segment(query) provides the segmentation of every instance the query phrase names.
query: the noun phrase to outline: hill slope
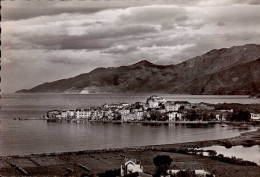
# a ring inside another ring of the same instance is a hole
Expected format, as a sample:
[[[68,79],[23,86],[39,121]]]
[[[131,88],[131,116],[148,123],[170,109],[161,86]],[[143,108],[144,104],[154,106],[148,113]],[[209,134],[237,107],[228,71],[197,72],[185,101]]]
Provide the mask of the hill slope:
[[[42,92],[55,93],[125,93],[129,92],[140,93],[148,92],[167,93],[203,94],[259,94],[260,82],[259,74],[260,58],[260,45],[249,44],[242,46],[238,46],[216,50],[212,50],[201,56],[198,56],[176,65],[169,65],[165,66],[161,65],[156,65],[145,60],[143,60],[133,65],[107,68],[98,68],[88,73],[82,74],[72,78],[64,79],[49,83],[45,83],[28,90],[21,90],[16,92],[21,93],[38,93]]]

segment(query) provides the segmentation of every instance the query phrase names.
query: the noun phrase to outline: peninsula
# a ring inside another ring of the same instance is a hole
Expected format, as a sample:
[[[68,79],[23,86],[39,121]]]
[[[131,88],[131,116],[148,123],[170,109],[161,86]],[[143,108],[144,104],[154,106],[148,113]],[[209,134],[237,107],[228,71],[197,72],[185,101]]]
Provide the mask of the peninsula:
[[[228,121],[241,122],[249,122],[251,121],[257,124],[260,122],[260,106],[257,104],[246,105],[234,104],[211,104],[200,102],[202,103],[191,103],[187,101],[166,101],[165,99],[155,95],[148,98],[145,103],[141,102],[137,102],[132,104],[125,103],[109,104],[105,103],[105,104],[99,107],[93,107],[85,109],[65,110],[51,110],[47,112],[47,116],[45,118],[49,121],[55,122],[58,121],[91,121],[114,122],[120,123],[121,122],[131,122],[154,123],[163,123],[167,122],[184,123],[210,123]]]

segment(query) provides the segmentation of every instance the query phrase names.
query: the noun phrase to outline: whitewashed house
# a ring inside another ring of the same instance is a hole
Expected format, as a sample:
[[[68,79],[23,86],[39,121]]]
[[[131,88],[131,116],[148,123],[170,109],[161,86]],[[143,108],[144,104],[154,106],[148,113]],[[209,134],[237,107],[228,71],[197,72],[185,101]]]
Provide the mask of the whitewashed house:
[[[124,165],[121,165],[121,169],[120,170],[121,176],[125,176],[125,175],[137,172],[143,172],[143,166],[142,166],[140,161],[138,161],[135,159],[125,159],[125,161]]]

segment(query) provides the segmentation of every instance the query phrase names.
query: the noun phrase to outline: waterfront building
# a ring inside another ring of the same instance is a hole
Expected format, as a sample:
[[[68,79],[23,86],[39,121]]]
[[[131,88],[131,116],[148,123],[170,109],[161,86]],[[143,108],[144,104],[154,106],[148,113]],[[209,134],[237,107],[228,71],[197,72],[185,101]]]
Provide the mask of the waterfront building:
[[[67,111],[61,111],[61,118],[66,119],[68,116]]]
[[[169,121],[171,121],[182,120],[183,118],[183,114],[179,112],[175,111],[171,111],[173,112],[168,112],[167,115],[169,119]]]
[[[121,109],[117,111],[119,112],[118,113],[121,115],[126,115],[130,114],[130,109]]]
[[[135,114],[137,120],[142,120],[143,118],[144,112],[142,111],[137,111]]]
[[[105,112],[101,109],[97,109],[96,111],[95,109],[95,117],[96,115],[95,119],[98,120],[96,119],[101,119],[103,117],[104,113]]]
[[[139,107],[141,108],[131,108],[130,111],[131,113],[135,113],[139,111],[143,111],[143,107]]]
[[[103,112],[105,117],[107,117],[111,115],[112,113],[111,109],[105,109],[104,112]]]
[[[67,115],[70,117],[74,117],[75,115],[75,110],[67,110]]]
[[[174,111],[178,111],[181,105],[179,104],[174,104],[176,103],[172,101],[168,101],[164,104],[166,112]]]
[[[60,117],[61,111],[57,110],[52,110],[47,112],[47,117],[51,119]]]
[[[142,111],[137,111],[137,112],[126,114],[121,114],[121,117],[122,121],[129,121],[142,120],[144,115],[144,112]]]
[[[91,110],[89,109],[76,109],[75,114],[76,119],[85,118],[83,119],[90,118],[91,114]]]
[[[140,161],[138,161],[135,159],[125,159],[125,162],[122,166],[121,164],[120,172],[121,176],[123,176],[137,172],[143,172],[143,166],[142,166]]]

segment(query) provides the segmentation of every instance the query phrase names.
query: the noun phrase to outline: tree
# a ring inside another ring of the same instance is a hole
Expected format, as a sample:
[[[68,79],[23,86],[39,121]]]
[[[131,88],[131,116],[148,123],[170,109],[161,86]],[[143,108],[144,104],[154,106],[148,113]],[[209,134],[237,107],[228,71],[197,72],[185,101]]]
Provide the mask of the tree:
[[[250,111],[241,111],[243,110],[239,111],[238,113],[233,114],[230,118],[231,121],[250,121],[251,116],[249,112]]]
[[[156,156],[154,159],[153,157],[153,162],[156,167],[156,172],[155,177],[159,177],[161,175],[166,175],[167,173],[167,171],[171,165],[172,161],[173,161],[171,157],[167,155],[160,155]]]

